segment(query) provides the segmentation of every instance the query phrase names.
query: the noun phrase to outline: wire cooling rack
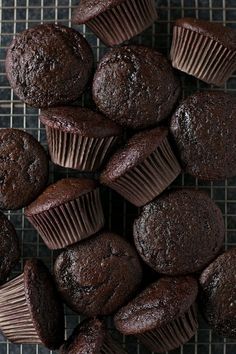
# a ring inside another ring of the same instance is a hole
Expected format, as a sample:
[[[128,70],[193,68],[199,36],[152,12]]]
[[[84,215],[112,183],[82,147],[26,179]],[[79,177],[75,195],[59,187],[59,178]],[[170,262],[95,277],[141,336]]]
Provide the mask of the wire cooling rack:
[[[0,127],[11,127],[23,129],[34,135],[46,148],[45,132],[38,120],[38,110],[27,107],[18,100],[13,93],[5,76],[4,63],[6,49],[12,38],[16,33],[41,23],[56,22],[71,26],[71,15],[74,7],[78,4],[79,0],[0,0],[0,26],[1,30],[0,45]],[[175,19],[185,16],[190,16],[224,23],[228,26],[236,28],[236,0],[161,0],[157,2],[159,18],[157,22],[141,35],[137,36],[132,42],[151,46],[168,55],[171,42],[171,25]],[[204,183],[183,175],[175,182],[175,186],[192,186],[207,190],[220,207],[224,215],[226,232],[225,249],[236,245],[236,178],[220,183]],[[22,255],[20,264],[16,268],[13,275],[19,274],[22,270],[24,260],[29,257],[39,257],[52,269],[54,254],[48,250],[36,232],[24,217],[21,211],[8,213],[9,218],[16,228],[21,242]],[[102,194],[107,224],[107,228],[126,237],[132,237],[132,222],[137,213],[136,209],[126,202],[114,192],[103,189]],[[173,352],[173,354],[236,354],[236,341],[219,337],[209,329],[204,321],[200,318],[200,329],[194,338],[184,346]],[[0,334],[0,354],[50,354],[55,353],[37,345],[14,345],[10,343]],[[107,48],[91,32],[86,26],[77,27],[84,35],[92,46],[97,62],[104,54]],[[151,353],[141,346],[135,338],[125,338],[114,331],[114,335],[123,345],[129,354],[146,354]],[[184,95],[188,95],[197,90],[206,90],[208,86],[190,77],[183,75],[181,79],[184,87]],[[66,335],[67,337],[80,320],[78,316],[66,308]],[[51,165],[50,182],[72,174],[73,172]],[[236,91],[236,76],[232,76],[223,89],[230,92]],[[82,103],[91,104],[89,93],[82,98]],[[109,320],[108,326],[113,332],[111,320]]]

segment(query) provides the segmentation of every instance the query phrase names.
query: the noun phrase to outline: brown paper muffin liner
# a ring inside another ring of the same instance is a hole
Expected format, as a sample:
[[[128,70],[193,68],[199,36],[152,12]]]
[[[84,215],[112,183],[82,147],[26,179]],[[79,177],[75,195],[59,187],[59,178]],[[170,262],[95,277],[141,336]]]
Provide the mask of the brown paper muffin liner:
[[[104,226],[104,217],[100,197],[100,192],[98,187],[97,189],[80,197],[79,198],[68,202],[64,204],[41,213],[30,216],[26,216],[32,224],[37,230],[43,239],[46,245],[51,249],[59,249],[75,243],[96,233]]]
[[[11,281],[0,287],[0,328],[6,338],[10,341],[14,343],[33,344],[41,344],[41,340],[39,338],[32,321],[27,303],[26,302],[24,286],[24,275],[22,274]]]
[[[117,45],[129,39],[142,32],[152,24],[157,18],[157,13],[154,0],[127,0],[115,7],[108,10],[87,22],[87,24],[90,28],[106,45],[111,46]]]
[[[118,345],[114,339],[108,334],[106,336],[100,352],[102,354],[127,354],[119,344]]]
[[[66,168],[70,168],[88,172],[97,170],[99,168],[118,139],[119,138],[115,136],[102,138],[94,138],[81,136],[77,134],[70,133],[48,127],[46,127],[46,131],[50,154],[52,161],[56,164]]]
[[[193,337],[197,330],[198,326],[197,313],[196,306],[194,303],[186,313],[178,318],[167,325],[161,328],[141,334],[137,336],[144,345],[151,351],[159,353],[163,353],[175,349],[189,341]]]
[[[139,207],[145,205],[156,197],[166,189],[177,177],[181,173],[181,168],[170,146],[167,138],[165,138],[160,146],[143,162],[110,184],[111,189],[112,188],[133,204]]]
[[[178,69],[203,81],[209,84],[213,84],[219,86],[223,85],[233,73],[236,69],[236,52],[228,49],[216,41],[208,37],[194,31],[176,26],[175,25],[173,33],[173,39],[171,51],[171,58],[173,67]]]

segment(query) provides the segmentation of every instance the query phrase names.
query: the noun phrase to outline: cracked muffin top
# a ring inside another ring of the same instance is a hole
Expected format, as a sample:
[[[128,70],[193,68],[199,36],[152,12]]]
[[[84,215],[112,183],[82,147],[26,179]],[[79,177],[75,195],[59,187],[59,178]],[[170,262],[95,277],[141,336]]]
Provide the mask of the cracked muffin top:
[[[21,130],[13,129],[0,129],[0,209],[9,210],[19,209],[28,205],[43,191],[48,179],[48,160],[45,151],[38,141],[31,135]]]
[[[98,315],[107,315],[112,313],[121,307],[136,291],[142,279],[142,269],[135,249],[119,236],[111,233],[102,233],[92,238],[74,245],[66,249],[57,257],[54,268],[55,279],[59,291],[62,297],[69,307],[80,314],[92,317]]]
[[[90,46],[80,33],[70,28],[61,25],[49,24],[45,24],[28,29],[17,35],[11,44],[8,50],[6,60],[6,71],[9,82],[15,93],[23,102],[35,107],[40,108],[56,106],[76,100],[83,92],[91,74],[93,63],[93,55]]]
[[[134,226],[134,238],[137,249],[144,261],[158,273],[169,275],[178,275],[194,273],[203,269],[217,256],[220,251],[223,244],[225,231],[223,217],[221,211],[206,193],[198,190],[182,189],[165,193],[152,202],[144,206],[140,215],[135,221]]]
[[[160,53],[150,48],[142,46],[126,46],[114,48],[103,57],[98,66],[93,83],[93,96],[98,109],[111,119],[123,126],[138,130],[154,126],[167,118],[172,111],[180,95],[181,91],[179,80],[175,77],[173,69],[167,59]]]

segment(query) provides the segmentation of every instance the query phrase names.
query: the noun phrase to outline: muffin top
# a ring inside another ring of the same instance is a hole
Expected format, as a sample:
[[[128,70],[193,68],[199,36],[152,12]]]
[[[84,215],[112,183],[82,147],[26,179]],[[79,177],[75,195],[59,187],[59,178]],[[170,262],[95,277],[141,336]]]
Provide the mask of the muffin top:
[[[73,14],[73,16],[72,21],[75,23],[82,24],[92,19],[102,13],[110,9],[119,5],[125,1],[126,0],[81,0],[78,7],[76,9]]]
[[[204,270],[200,277],[201,295],[201,311],[212,328],[222,336],[236,338],[236,281],[235,277],[236,261],[236,247],[220,255],[217,259]]]
[[[142,129],[156,125],[161,121],[167,118],[172,111],[180,95],[181,90],[179,81],[175,76],[172,68],[169,62],[164,56],[153,49],[141,46],[125,46],[111,49],[102,59],[99,64],[93,82],[93,97],[98,109],[109,118],[115,121],[120,125],[134,129]]]
[[[18,97],[24,102],[32,106],[39,108],[54,106],[76,100],[83,92],[91,74],[93,63],[93,56],[91,48],[81,34],[73,29],[61,25],[49,24],[43,24],[27,30],[17,35],[11,44],[8,50],[6,60],[6,73],[11,86]]]
[[[11,223],[4,214],[0,212],[0,246],[1,244],[0,251],[0,284],[4,283],[11,271],[20,259],[20,254],[19,241],[15,229]]]
[[[136,134],[131,138],[128,141],[125,146],[119,149],[110,159],[100,177],[101,183],[108,184],[114,181],[121,176],[145,160],[150,154],[156,150],[167,136],[168,134],[168,129],[164,127],[161,127],[150,130],[141,132]]]
[[[102,115],[89,109],[80,107],[73,107],[66,106],[60,107],[50,108],[41,112],[40,119],[43,124],[51,128],[56,129],[63,130],[61,131],[77,134],[84,136],[93,137],[103,137],[120,135],[122,133],[122,129],[116,124]]]
[[[224,238],[224,223],[221,211],[205,192],[187,189],[166,192],[151,203],[144,206],[140,216],[135,220],[134,227],[134,238],[137,249],[144,261],[155,270],[160,273],[170,275],[177,275],[193,273],[203,269],[206,266],[217,256],[223,244]]]
[[[60,349],[60,354],[99,354],[106,334],[106,330],[104,324],[100,320],[96,319],[87,319],[78,325],[74,330],[72,334]]]
[[[121,307],[126,302],[137,289],[142,279],[142,269],[135,249],[119,236],[111,233],[103,233],[98,235],[67,248],[57,257],[54,268],[55,277],[58,289],[65,302],[75,311],[81,314],[91,317],[98,315],[107,315],[112,313]]]
[[[180,18],[182,19],[178,19],[175,23],[175,26],[182,27],[201,34],[205,36],[209,37],[214,40],[221,43],[226,47],[231,50],[236,50],[236,30],[228,27],[226,27],[219,23],[206,21],[193,18]]]
[[[29,216],[41,213],[52,208],[58,207],[60,205],[66,203],[92,191],[97,187],[97,183],[93,180],[89,179],[69,178],[60,180],[55,183],[48,186],[40,196],[32,203],[25,209],[25,215]]]
[[[45,346],[50,349],[58,349],[63,342],[64,336],[64,316],[63,307],[58,297],[51,275],[45,265],[40,260],[34,259],[26,261],[24,268],[24,285],[26,300],[34,326],[40,339]]]
[[[222,92],[209,92],[199,92],[189,97],[183,101],[172,117],[170,129],[176,144],[177,149],[182,165],[186,172],[200,179],[207,180],[222,180],[236,175],[236,115],[236,98],[229,94]]]
[[[125,335],[133,335],[143,333],[164,326],[185,313],[192,306],[196,299],[198,291],[197,281],[193,277],[187,276],[185,277],[165,277],[161,278],[156,282],[151,285],[125,306],[119,310],[114,319],[116,328]]]
[[[48,175],[48,161],[47,156],[43,148],[37,140],[31,135],[21,130],[8,128],[10,129],[0,129],[0,209],[9,210],[19,209],[31,203],[41,192],[47,183]]]

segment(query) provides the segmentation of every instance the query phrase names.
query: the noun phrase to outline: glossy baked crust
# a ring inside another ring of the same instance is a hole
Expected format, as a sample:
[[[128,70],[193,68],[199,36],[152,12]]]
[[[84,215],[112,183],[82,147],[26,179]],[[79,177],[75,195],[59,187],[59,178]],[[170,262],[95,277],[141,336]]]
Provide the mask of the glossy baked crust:
[[[64,315],[63,306],[59,299],[53,280],[47,268],[40,260],[33,259],[26,261],[24,268],[24,283],[26,300],[34,326],[40,339],[44,345],[50,349],[58,349],[63,342],[64,338]]]
[[[175,26],[181,27],[198,33],[211,38],[218,42],[222,43],[223,46],[231,50],[235,51],[236,49],[236,30],[228,27],[226,27],[219,23],[206,21],[193,18],[181,18],[183,19],[179,19],[175,22]]]
[[[63,299],[74,311],[92,317],[98,315],[107,315],[112,313],[121,307],[137,290],[142,278],[142,269],[135,249],[119,236],[111,233],[103,233],[68,248],[61,253],[56,260],[54,268],[55,277],[58,289]]]
[[[236,115],[236,98],[229,94],[222,92],[205,91],[207,92],[199,92],[185,99],[180,105],[173,116],[171,121],[170,130],[175,141],[180,160],[185,171],[197,178],[205,180],[221,180],[232,177],[236,175]]]
[[[9,82],[15,93],[22,101],[32,106],[39,108],[56,106],[76,100],[83,92],[91,74],[93,63],[93,56],[91,48],[81,34],[73,29],[61,25],[47,24],[43,24],[29,29],[17,35],[11,44],[8,50],[6,60],[6,71]]]
[[[31,135],[21,130],[15,129],[0,129],[0,208],[6,210],[10,209],[11,210],[19,209],[31,203],[43,190],[48,180],[48,158],[43,148],[37,140]]]
[[[102,112],[109,118],[123,126],[135,129],[142,129],[155,126],[160,122],[166,119],[173,109],[180,95],[181,91],[179,80],[175,77],[173,69],[167,59],[161,54],[153,49],[141,46],[126,46],[114,48],[103,57],[98,66],[93,83],[93,98],[98,108]]]
[[[97,184],[94,180],[88,179],[70,178],[66,178],[68,179],[63,179],[47,187],[41,195],[32,203],[25,209],[25,215],[29,216],[43,212],[51,209],[49,208],[54,208],[60,205],[75,199],[85,194],[90,192],[96,188]]]
[[[66,106],[60,107],[50,108],[41,112],[40,117],[41,122],[45,125],[51,128],[61,130],[65,132],[76,134],[83,136],[90,137],[104,137],[121,135],[122,129],[116,124],[110,120],[106,118],[101,114],[93,111],[89,109],[81,107],[73,107]]]
[[[212,329],[222,336],[236,338],[236,281],[235,277],[236,261],[236,248],[233,248],[220,256],[204,270],[200,277],[201,295],[201,311]]]
[[[205,192],[188,189],[183,189],[165,193],[149,204],[144,207],[139,217],[135,220],[134,227],[134,238],[137,249],[144,261],[151,267],[159,273],[170,275],[177,275],[193,273],[203,269],[217,256],[223,244],[225,231],[222,213],[218,207]]]
[[[125,335],[138,334],[162,327],[185,313],[196,300],[198,289],[197,281],[193,278],[189,276],[184,277],[164,277],[151,285],[142,292],[116,314],[114,319],[116,328]]]

